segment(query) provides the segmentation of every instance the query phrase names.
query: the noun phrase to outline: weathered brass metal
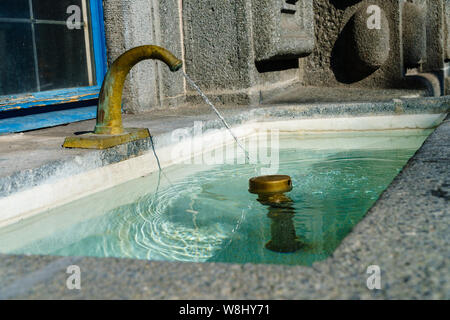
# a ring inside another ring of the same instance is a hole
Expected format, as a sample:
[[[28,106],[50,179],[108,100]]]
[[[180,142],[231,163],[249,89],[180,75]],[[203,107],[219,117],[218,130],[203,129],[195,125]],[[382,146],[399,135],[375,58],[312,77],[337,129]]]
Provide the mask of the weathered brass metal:
[[[162,47],[151,45],[145,45],[129,50],[116,59],[108,71],[103,82],[99,97],[99,102],[97,112],[97,122],[94,130],[94,134],[81,135],[67,138],[63,146],[70,148],[89,148],[102,149],[140,139],[149,137],[148,129],[124,129],[122,122],[122,116],[121,112],[123,88],[125,80],[132,67],[141,61],[148,59],[157,59],[162,61],[167,64],[172,72],[179,70],[182,65],[182,61],[178,59],[170,52]]]
[[[295,214],[295,210],[292,206],[293,201],[283,193],[291,191],[293,187],[291,177],[284,175],[274,175],[270,176],[262,176],[249,179],[249,192],[259,195],[257,201],[268,207],[269,212],[268,216],[271,220],[271,240],[264,246],[269,250],[281,253],[291,253],[300,250],[304,245],[296,234],[293,219]]]
[[[292,181],[290,177],[286,175],[270,175],[268,176],[263,176],[251,178],[249,182],[249,192],[256,194],[260,194],[281,193],[288,192],[292,190]]]

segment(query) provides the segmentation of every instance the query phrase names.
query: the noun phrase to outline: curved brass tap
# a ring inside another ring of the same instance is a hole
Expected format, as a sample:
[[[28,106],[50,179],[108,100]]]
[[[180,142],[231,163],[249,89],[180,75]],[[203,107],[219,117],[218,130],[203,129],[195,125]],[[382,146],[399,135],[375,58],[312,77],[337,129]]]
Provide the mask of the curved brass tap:
[[[182,66],[182,62],[178,59],[170,52],[162,47],[151,45],[146,45],[134,48],[126,52],[116,59],[110,68],[107,73],[100,92],[97,114],[97,123],[95,127],[95,134],[104,134],[113,135],[125,133],[122,123],[121,107],[123,90],[124,83],[127,76],[132,67],[143,60],[150,59],[157,59],[162,61],[167,64],[172,72],[179,70]]]

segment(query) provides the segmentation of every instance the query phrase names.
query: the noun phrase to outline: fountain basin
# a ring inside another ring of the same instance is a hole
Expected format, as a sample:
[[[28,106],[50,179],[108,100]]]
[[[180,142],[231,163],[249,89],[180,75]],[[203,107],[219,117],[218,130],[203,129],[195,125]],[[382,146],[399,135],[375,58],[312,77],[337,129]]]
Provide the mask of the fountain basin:
[[[157,150],[163,167],[167,172],[167,177],[158,175],[154,155],[150,153],[29,189],[1,199],[0,204],[5,210],[0,223],[0,253],[109,257],[122,257],[172,261],[297,264],[310,265],[329,256],[342,240],[363,217],[379,196],[432,131],[418,128],[433,128],[443,120],[443,114],[284,120],[245,123],[234,127],[233,132],[248,145],[253,162],[249,164],[226,130],[209,130],[200,135],[185,136],[183,140],[173,144],[179,135],[171,133],[172,142]],[[297,231],[306,239],[307,247],[295,254],[278,254],[266,251],[263,244],[270,239],[270,223],[262,208],[247,192],[247,180],[256,173],[267,170],[294,176],[294,200],[297,214],[293,221]],[[279,151],[279,165],[276,169],[272,163],[261,163],[261,153],[272,154]],[[221,159],[214,156],[220,148],[222,156],[229,150],[235,150]],[[269,140],[264,142],[267,148],[261,151],[259,144],[262,137]],[[267,136],[276,132],[278,140]],[[201,228],[196,225],[197,218],[202,224]],[[207,142],[220,141],[219,145]],[[136,240],[140,234],[144,238]]]
[[[0,297],[45,298],[98,298],[115,299],[119,298],[162,299],[172,298],[185,299],[282,299],[288,297],[292,299],[371,299],[379,297],[447,299],[449,294],[445,284],[448,279],[446,260],[441,251],[445,248],[448,221],[446,217],[445,182],[448,176],[448,166],[444,160],[448,152],[448,121],[440,126],[425,143],[364,218],[343,241],[330,257],[324,261],[314,263],[313,267],[260,264],[236,265],[232,264],[172,262],[107,258],[3,255],[0,261],[1,284]],[[148,144],[134,143],[110,149],[106,152],[74,150],[60,152],[60,145],[68,133],[90,129],[94,123],[89,121],[64,127],[42,130],[37,133],[0,137],[16,147],[7,154],[3,153],[3,161],[10,165],[0,167],[0,195],[4,198],[46,184],[51,184],[68,177],[123,163],[128,163],[152,151]],[[428,125],[438,125],[442,117],[448,110],[448,101],[444,98],[408,100],[402,102],[288,106],[282,106],[247,109],[235,108],[224,113],[232,127],[253,122],[326,118],[391,117],[395,119],[400,115],[435,117]],[[178,128],[192,128],[194,121],[201,120],[207,128],[222,127],[208,109],[195,108],[191,111],[180,112],[176,120],[158,112],[151,113],[146,119],[126,115],[125,124],[129,127],[150,127],[159,150],[171,144],[171,130]],[[73,264],[79,265],[86,277],[83,282],[83,290],[75,292],[65,290],[65,267]],[[366,285],[367,267],[374,264],[389,272],[382,279],[383,291],[369,291]],[[45,148],[46,158],[31,157],[32,162],[21,162],[20,146],[27,144],[32,139],[31,152],[35,155]],[[29,273],[46,274],[38,283],[26,280]],[[134,179],[129,171],[123,181],[116,169],[116,184]],[[430,271],[423,286],[423,272],[424,267]],[[409,122],[409,128],[420,128],[419,123]],[[85,179],[86,187],[96,179]],[[380,121],[382,127],[387,129],[386,121]],[[438,284],[430,291],[431,283]],[[122,270],[134,270],[130,274]],[[70,186],[74,194],[78,191]]]

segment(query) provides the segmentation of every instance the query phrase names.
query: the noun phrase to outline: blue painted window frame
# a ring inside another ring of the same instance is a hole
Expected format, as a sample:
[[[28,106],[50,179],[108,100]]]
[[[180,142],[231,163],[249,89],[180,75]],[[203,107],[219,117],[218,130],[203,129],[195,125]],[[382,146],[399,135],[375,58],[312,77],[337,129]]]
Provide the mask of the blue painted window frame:
[[[92,112],[92,105],[96,104],[103,80],[107,70],[106,49],[104,25],[103,8],[102,0],[89,0],[90,6],[93,50],[94,55],[96,79],[96,85],[93,86],[54,90],[39,92],[33,92],[22,94],[6,96],[0,97],[0,118],[7,113],[13,113],[12,117],[16,117],[16,121],[20,121],[20,116],[17,112],[21,110],[25,111],[27,108],[27,121],[32,121],[30,114],[31,108],[39,108],[40,117],[35,117],[42,120],[42,114],[47,108],[50,112],[54,112],[60,107],[70,119],[70,105],[78,109],[82,106],[91,105],[90,115]],[[0,120],[0,133],[11,132],[15,132],[18,130],[10,129]],[[82,120],[85,120],[86,114],[80,118],[80,112],[74,112],[73,121],[66,120],[65,123]],[[39,128],[39,125],[34,125],[34,128]],[[43,124],[42,127],[50,125]]]

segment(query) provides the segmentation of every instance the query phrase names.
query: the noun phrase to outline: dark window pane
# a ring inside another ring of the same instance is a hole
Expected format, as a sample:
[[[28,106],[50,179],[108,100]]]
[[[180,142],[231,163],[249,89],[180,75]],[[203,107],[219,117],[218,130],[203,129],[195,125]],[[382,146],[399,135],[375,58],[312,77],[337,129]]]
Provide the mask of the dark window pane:
[[[76,26],[76,20],[69,20],[73,25],[66,25],[66,21],[74,12],[67,14],[67,8],[74,5],[82,9],[82,3],[87,6],[87,14],[89,18],[89,1],[75,0],[0,0],[0,95],[18,94],[95,85],[95,65],[89,26],[83,24]],[[32,2],[33,16],[37,21],[9,21],[1,19],[30,18],[30,11],[29,2]],[[80,22],[83,22],[83,15],[80,11]]]
[[[29,0],[0,0],[0,18],[30,18]]]
[[[84,29],[76,29],[70,30],[64,25],[42,24],[35,25],[38,62],[38,67],[40,78],[41,91],[82,86],[89,86],[85,40]]]
[[[34,59],[32,41],[31,24],[19,23],[0,23],[0,95],[4,95],[37,91],[37,86],[34,65]]]
[[[67,14],[67,8],[72,5],[76,5],[82,10],[81,0],[33,0],[33,10],[35,19],[50,20],[66,21],[70,14]]]

